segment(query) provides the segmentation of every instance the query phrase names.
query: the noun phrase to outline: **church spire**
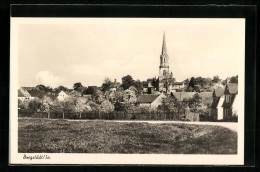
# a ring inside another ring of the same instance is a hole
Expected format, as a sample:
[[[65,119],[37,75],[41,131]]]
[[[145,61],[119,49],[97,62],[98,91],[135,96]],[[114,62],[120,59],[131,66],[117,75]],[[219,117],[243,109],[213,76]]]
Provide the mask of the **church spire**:
[[[166,42],[165,37],[165,33],[164,31],[163,40],[162,51],[162,55],[167,54]]]

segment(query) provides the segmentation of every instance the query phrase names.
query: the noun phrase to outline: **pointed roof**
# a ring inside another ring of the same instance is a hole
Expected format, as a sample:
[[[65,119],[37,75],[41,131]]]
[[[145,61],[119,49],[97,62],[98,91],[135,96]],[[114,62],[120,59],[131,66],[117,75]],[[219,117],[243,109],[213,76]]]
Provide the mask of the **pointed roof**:
[[[163,37],[162,51],[162,55],[167,54],[166,42],[165,37],[165,31]]]
[[[225,90],[224,94],[234,94],[238,92],[238,84],[236,83],[228,83],[227,85],[226,83]]]
[[[221,97],[224,93],[225,89],[220,87],[219,87],[215,89],[214,88],[213,95],[213,96],[217,97]]]

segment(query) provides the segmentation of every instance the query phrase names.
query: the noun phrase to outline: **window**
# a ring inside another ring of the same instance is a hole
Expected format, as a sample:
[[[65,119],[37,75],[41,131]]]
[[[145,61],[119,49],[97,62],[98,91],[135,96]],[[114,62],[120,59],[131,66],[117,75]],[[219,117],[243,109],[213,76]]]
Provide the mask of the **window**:
[[[230,96],[228,95],[226,95],[226,102],[229,103],[230,101]]]
[[[166,70],[163,70],[163,76],[166,76]]]
[[[164,59],[164,64],[165,62],[165,57]]]

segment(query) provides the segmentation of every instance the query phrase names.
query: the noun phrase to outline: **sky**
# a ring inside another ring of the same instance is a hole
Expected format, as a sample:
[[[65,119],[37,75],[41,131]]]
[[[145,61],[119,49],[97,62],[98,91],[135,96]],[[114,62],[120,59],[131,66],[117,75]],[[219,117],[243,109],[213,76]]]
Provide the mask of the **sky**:
[[[112,80],[116,79],[121,82],[121,78],[129,74],[135,80],[139,79],[142,81],[159,75],[159,65],[164,31],[165,32],[166,44],[170,66],[170,70],[178,82],[188,78],[200,76],[205,77],[212,77],[216,75],[223,79],[228,77],[237,75],[244,66],[245,38],[245,32],[244,19],[191,19],[169,18],[165,19],[161,18],[154,19],[142,18],[69,18],[47,18],[29,19],[23,18],[21,24],[18,25],[18,86],[35,86],[39,84],[54,87],[61,85],[72,88],[74,83],[80,82],[85,86],[90,86],[92,85],[101,86],[106,76]]]

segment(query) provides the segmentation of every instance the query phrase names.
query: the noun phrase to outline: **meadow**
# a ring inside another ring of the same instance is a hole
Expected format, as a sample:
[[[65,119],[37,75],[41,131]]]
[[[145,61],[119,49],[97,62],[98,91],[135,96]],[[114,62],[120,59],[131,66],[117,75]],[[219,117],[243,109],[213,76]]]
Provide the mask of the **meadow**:
[[[63,120],[28,118],[18,118],[18,152],[21,153],[103,153],[152,154],[233,154],[237,154],[237,132],[228,129],[220,126],[187,124],[168,124],[133,123],[135,122],[127,123],[101,120],[75,121]]]

